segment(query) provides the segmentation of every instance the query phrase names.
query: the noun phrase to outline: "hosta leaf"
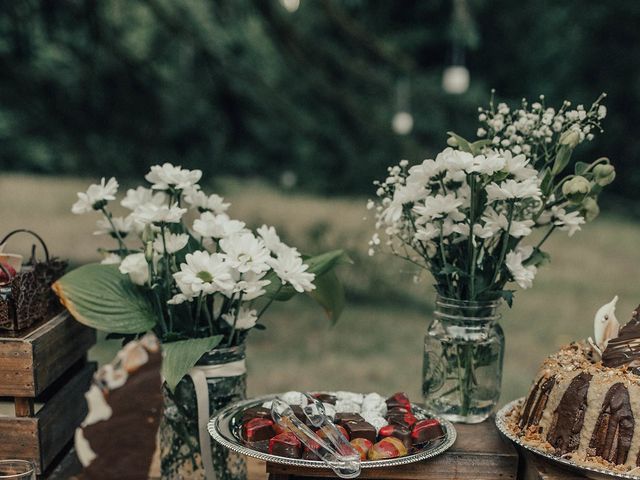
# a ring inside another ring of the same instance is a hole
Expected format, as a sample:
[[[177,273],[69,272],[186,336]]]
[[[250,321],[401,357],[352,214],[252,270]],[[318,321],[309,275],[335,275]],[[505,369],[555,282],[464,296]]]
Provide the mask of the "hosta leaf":
[[[345,295],[344,288],[334,271],[330,271],[319,277],[315,281],[316,289],[307,294],[322,306],[333,324],[337,322],[345,306]]]
[[[153,328],[156,324],[157,314],[143,291],[131,282],[127,276],[120,273],[117,266],[113,265],[89,264],[71,271],[54,283],[53,288],[62,302],[76,320],[84,324],[102,331],[125,334],[132,334],[145,332]]]
[[[171,391],[173,391],[180,381],[204,354],[215,348],[221,341],[223,335],[216,336],[184,340],[163,344],[163,354],[162,375]]]

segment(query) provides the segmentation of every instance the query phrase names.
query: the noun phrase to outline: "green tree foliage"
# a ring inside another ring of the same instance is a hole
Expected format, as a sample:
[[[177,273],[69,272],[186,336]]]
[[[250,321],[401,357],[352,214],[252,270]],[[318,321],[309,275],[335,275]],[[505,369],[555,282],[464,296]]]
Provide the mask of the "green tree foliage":
[[[302,0],[300,8],[291,14],[276,0],[20,0],[0,3],[0,163],[4,168],[53,173],[132,176],[145,172],[150,164],[168,160],[203,169],[209,174],[257,175],[276,180],[285,169],[297,173],[301,186],[325,192],[365,192],[390,163],[401,157],[419,160],[443,147],[447,130],[456,130],[470,138],[476,129],[475,107],[488,99],[490,88],[495,87],[500,98],[512,101],[545,93],[550,104],[568,98],[587,104],[602,91],[609,91],[607,133],[585,155],[609,154],[620,173],[618,191],[630,197],[640,184],[640,172],[632,167],[640,152],[640,142],[633,141],[640,110],[640,64],[638,56],[640,1],[599,2],[595,0],[446,0]],[[441,88],[442,69],[463,52],[471,73],[471,89],[462,96],[446,95]],[[391,118],[398,108],[398,85],[410,85],[409,107],[416,120],[411,135],[397,136],[391,129]]]

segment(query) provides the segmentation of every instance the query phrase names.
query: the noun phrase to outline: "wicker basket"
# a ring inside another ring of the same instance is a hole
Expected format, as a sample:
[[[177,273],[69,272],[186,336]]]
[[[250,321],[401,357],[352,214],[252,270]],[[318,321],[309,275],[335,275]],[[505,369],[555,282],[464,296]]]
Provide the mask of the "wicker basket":
[[[44,253],[44,261],[37,261],[35,254],[36,246],[33,245],[30,260],[23,266],[22,270],[7,282],[0,285],[0,329],[4,330],[17,331],[27,328],[40,321],[49,319],[60,312],[63,308],[51,288],[52,284],[63,275],[67,266],[67,262],[54,257],[50,257],[48,249],[42,238],[34,232],[20,228],[9,233],[0,242],[1,246],[11,237],[20,233],[25,233],[29,234],[37,239]]]

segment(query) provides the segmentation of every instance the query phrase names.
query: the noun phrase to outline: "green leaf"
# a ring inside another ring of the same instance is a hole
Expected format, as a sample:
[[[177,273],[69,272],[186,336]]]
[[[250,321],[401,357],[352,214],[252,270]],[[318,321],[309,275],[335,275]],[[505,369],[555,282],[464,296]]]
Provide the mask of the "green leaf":
[[[484,148],[489,146],[492,145],[492,140],[488,139],[483,139],[485,140],[479,140],[474,142],[470,144],[471,152],[474,156],[480,154]]]
[[[156,325],[157,313],[142,289],[133,284],[126,275],[121,274],[116,265],[89,264],[71,271],[54,283],[52,287],[72,316],[79,322],[102,331],[125,334],[132,334],[145,332],[151,329]]]
[[[181,380],[197,362],[203,355],[218,346],[223,337],[222,335],[209,337],[191,339],[168,343],[163,343],[163,352],[162,375],[166,382],[169,389],[173,392],[175,388]]]
[[[465,152],[472,153],[472,146],[467,140],[453,132],[450,131],[446,133],[448,134],[450,138],[453,138],[456,142],[460,150]]]
[[[541,184],[541,191],[545,194],[549,194],[551,189],[551,184],[553,177],[550,170],[549,169],[545,169],[542,179]]]
[[[567,145],[562,145],[559,149],[558,153],[557,153],[555,161],[551,171],[553,175],[559,174],[568,164],[570,160],[572,153],[572,149]]]
[[[589,169],[590,165],[590,164],[583,162],[576,162],[575,166],[574,167],[575,175],[583,175]]]
[[[345,295],[344,288],[334,271],[330,271],[316,278],[315,282],[316,288],[307,294],[322,306],[333,325],[337,322],[345,306]]]
[[[512,290],[502,290],[501,292],[500,290],[500,295],[505,301],[508,305],[511,308],[513,304],[514,292],[516,291]]]

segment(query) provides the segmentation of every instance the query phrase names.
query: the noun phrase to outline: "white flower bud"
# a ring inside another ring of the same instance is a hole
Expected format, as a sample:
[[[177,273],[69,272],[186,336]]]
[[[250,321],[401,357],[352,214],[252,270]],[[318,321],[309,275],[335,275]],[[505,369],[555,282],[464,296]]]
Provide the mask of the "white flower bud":
[[[593,172],[596,183],[601,186],[605,186],[613,182],[615,178],[616,174],[615,169],[613,165],[607,164],[598,164],[593,168]]]
[[[591,185],[589,181],[584,177],[580,176],[576,176],[563,184],[562,188],[562,192],[566,198],[570,201],[574,203],[581,203],[589,193],[591,189]]]
[[[584,199],[582,206],[582,214],[585,218],[587,222],[594,220],[599,214],[600,210],[596,200],[590,197]]]
[[[559,140],[560,145],[566,145],[572,149],[576,147],[580,142],[580,133],[574,130],[569,130],[562,134]]]

